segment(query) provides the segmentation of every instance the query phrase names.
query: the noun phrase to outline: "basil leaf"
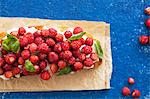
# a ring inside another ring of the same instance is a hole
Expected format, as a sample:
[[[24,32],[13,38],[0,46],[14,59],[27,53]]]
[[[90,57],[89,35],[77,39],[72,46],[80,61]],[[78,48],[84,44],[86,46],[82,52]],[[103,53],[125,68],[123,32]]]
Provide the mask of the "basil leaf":
[[[103,51],[101,47],[100,43],[97,39],[94,44],[96,51],[100,59],[104,58],[103,57]]]
[[[18,53],[18,52],[20,49],[20,43],[17,39],[17,41],[13,43],[10,47],[11,47],[12,52],[17,53]]]
[[[77,40],[81,38],[82,38],[83,35],[87,33],[85,32],[81,32],[81,33],[71,37],[67,40],[71,41],[73,40]]]
[[[30,72],[34,72],[35,70],[35,69],[32,63],[28,60],[26,60],[25,65],[25,69]]]
[[[2,44],[2,48],[7,51],[10,51],[10,48],[7,44],[3,43]]]
[[[64,68],[59,71],[58,76],[61,75],[70,73],[72,70],[70,66],[68,66]]]
[[[18,39],[14,36],[10,34],[7,34],[7,38],[12,40],[16,40]]]

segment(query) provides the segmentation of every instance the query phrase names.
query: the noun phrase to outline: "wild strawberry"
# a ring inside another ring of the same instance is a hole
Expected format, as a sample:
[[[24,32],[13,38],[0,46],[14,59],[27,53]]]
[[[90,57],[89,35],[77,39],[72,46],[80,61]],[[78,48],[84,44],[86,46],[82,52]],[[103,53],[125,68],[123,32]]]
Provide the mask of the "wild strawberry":
[[[61,45],[62,49],[65,51],[70,49],[70,45],[68,41],[64,41],[66,42],[62,42]]]
[[[79,40],[77,41],[72,41],[70,45],[73,49],[74,50],[78,50],[81,46],[82,45],[80,41]]]
[[[26,67],[23,67],[22,72],[23,75],[26,76],[30,73],[24,68]]]
[[[148,7],[144,10],[145,14],[150,15],[150,7]]]
[[[85,42],[86,45],[92,46],[93,44],[93,39],[91,38],[87,38]]]
[[[130,84],[134,84],[135,83],[133,78],[129,77],[131,78],[128,78],[128,83]]]
[[[49,62],[54,63],[56,63],[58,60],[58,54],[54,52],[50,52],[48,55],[48,58]]]
[[[72,57],[72,52],[68,50],[69,51],[64,51],[63,57],[65,58],[63,59],[70,60],[68,59]]]
[[[28,39],[28,43],[33,43],[34,41],[34,35],[32,33],[28,33],[23,36],[26,37]]]
[[[55,64],[50,64],[50,69],[52,73],[53,74],[57,72],[58,70],[58,66]]]
[[[30,57],[30,53],[29,50],[23,50],[21,54],[22,58],[25,60],[29,58]]]
[[[43,60],[47,58],[47,54],[43,53],[39,53],[38,56],[40,60]]]
[[[90,56],[90,58],[94,61],[98,60],[99,58],[97,54],[95,53],[91,53]]]
[[[77,58],[80,54],[80,50],[74,50],[76,51],[72,51],[74,57]]]
[[[129,88],[127,87],[123,87],[122,91],[122,95],[127,96],[131,95],[129,94],[131,93]]]
[[[77,71],[82,69],[83,68],[83,64],[80,62],[75,62],[73,68]]]
[[[16,75],[20,73],[21,71],[21,69],[19,67],[15,67],[15,69],[14,67],[12,71],[13,75]]]
[[[53,28],[50,28],[49,31],[49,36],[53,38],[57,35],[57,31]]]
[[[17,54],[16,52],[16,57],[20,57],[21,56],[21,52],[20,50]]]
[[[132,97],[135,98],[139,98],[141,94],[139,90],[135,89],[132,93]]]
[[[12,71],[6,71],[4,74],[5,77],[7,78],[11,78],[13,75]]]
[[[45,69],[47,66],[47,62],[45,61],[41,61],[39,67],[40,65],[41,70]]]
[[[4,72],[2,68],[0,68],[0,74],[1,76]]]
[[[5,61],[4,58],[0,57],[0,67],[4,66],[5,65]]]
[[[37,45],[34,43],[32,43],[29,45],[29,49],[31,53],[35,53],[37,50]]]
[[[42,36],[46,37],[50,36],[49,33],[49,31],[47,30],[42,30],[41,33]]]
[[[12,31],[10,34],[18,38],[19,36],[17,31]]]
[[[41,36],[40,32],[37,31],[33,33],[34,37],[37,38],[35,37],[40,37]]]
[[[82,38],[80,38],[79,40],[83,46],[84,43],[85,45],[85,40]]]
[[[87,58],[86,60],[85,58],[84,65],[84,66],[89,67],[91,67],[93,64],[93,60],[91,58]]]
[[[86,56],[86,54],[82,53],[78,56],[78,57],[81,62],[85,60]]]
[[[84,46],[81,50],[82,53],[89,54],[92,52],[92,47],[90,46]]]
[[[36,37],[34,41],[35,44],[39,45],[43,43],[45,41],[40,37]]]
[[[59,42],[63,42],[63,35],[61,34],[57,34],[55,37],[56,41]]]
[[[13,64],[16,60],[16,55],[14,54],[7,54],[5,57],[5,59],[6,63],[11,64]]]
[[[58,67],[61,69],[65,68],[67,65],[65,61],[61,60],[59,61],[58,62]]]
[[[39,60],[38,56],[34,55],[33,55],[30,57],[30,61],[34,64],[38,63],[39,61]]]
[[[59,54],[59,58],[62,59],[64,58],[63,54],[64,56],[64,52],[62,52]]]
[[[18,63],[19,65],[23,65],[25,62],[25,60],[21,57],[18,58]]]
[[[73,33],[75,34],[77,34],[84,31],[83,30],[81,27],[75,27]]]
[[[49,71],[47,70],[43,71],[40,75],[41,79],[45,80],[49,80],[51,76],[50,75]]]
[[[25,37],[19,39],[20,45],[22,47],[24,47],[28,45],[28,39]]]
[[[18,63],[17,60],[14,64],[13,62],[13,67],[18,67]]]
[[[3,49],[2,50],[2,55],[6,55],[7,53],[7,51]]]
[[[139,37],[139,42],[144,45],[144,44],[148,44],[149,39],[148,36],[145,36],[143,35]]]
[[[6,64],[3,66],[3,69],[6,71],[11,71],[12,69],[12,65]]]
[[[48,53],[50,51],[49,46],[45,43],[41,43],[43,44],[38,45],[38,50],[42,53]]]
[[[70,31],[66,31],[64,34],[67,39],[71,37],[72,36],[72,32]]]
[[[58,44],[55,44],[54,47],[54,51],[58,53],[60,53],[62,50],[61,46],[58,42]]]
[[[34,65],[35,71],[35,73],[39,73],[40,71],[40,67],[38,65]]]
[[[68,62],[69,64],[73,65],[75,62],[75,58],[73,57],[71,57]]]
[[[55,45],[55,41],[51,38],[47,38],[46,40],[46,44],[49,46],[54,46]]]
[[[18,34],[20,35],[24,35],[25,32],[26,34],[26,30],[22,27],[21,26],[18,30]]]
[[[149,28],[150,28],[150,18],[149,18],[145,21],[145,25]]]

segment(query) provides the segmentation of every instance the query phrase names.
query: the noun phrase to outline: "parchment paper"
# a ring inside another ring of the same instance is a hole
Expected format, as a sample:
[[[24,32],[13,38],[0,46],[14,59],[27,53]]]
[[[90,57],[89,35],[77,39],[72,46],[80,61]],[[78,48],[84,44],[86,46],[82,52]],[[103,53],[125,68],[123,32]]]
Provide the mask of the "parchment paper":
[[[6,81],[0,79],[0,91],[3,92],[7,92],[26,91],[51,91],[74,90],[94,90],[109,89],[110,87],[110,82],[112,71],[112,57],[111,53],[110,34],[110,25],[104,22],[99,22],[83,21],[63,20],[48,20],[42,19],[22,18],[2,18],[1,16],[0,21],[0,32],[4,32],[10,29],[15,27],[28,26],[35,26],[39,25],[61,27],[59,28],[70,27],[81,26],[86,32],[90,33],[95,37],[100,40],[102,48],[104,52],[104,58],[102,64],[93,69],[89,70],[83,70],[72,74],[60,76],[55,76],[51,79],[47,81],[43,80],[40,79],[39,75],[25,76],[20,78],[16,78],[12,80]]]

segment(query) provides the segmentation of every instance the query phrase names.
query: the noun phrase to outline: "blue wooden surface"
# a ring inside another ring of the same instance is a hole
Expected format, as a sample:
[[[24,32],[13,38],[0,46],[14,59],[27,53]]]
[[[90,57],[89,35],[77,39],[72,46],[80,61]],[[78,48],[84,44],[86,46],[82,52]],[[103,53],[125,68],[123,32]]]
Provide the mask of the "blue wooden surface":
[[[140,90],[142,94],[141,99],[145,98],[150,99],[150,46],[141,46],[138,41],[138,37],[143,34],[149,35],[148,31],[144,25],[144,21],[148,16],[144,15],[143,10],[146,6],[150,5],[150,0],[0,0],[0,16],[5,17],[28,17],[52,19],[67,19],[84,20],[105,21],[111,23],[111,39],[112,43],[113,65],[113,73],[111,82],[111,86],[112,86],[111,90],[103,91],[88,91],[66,92],[45,92],[33,93],[35,92],[29,93],[0,93],[1,98],[36,98],[34,97],[43,98],[59,98],[63,99],[64,98],[105,98],[110,99],[125,98],[121,94],[121,88],[126,85],[129,86],[127,83],[127,78],[131,76],[135,78],[136,83],[132,86],[129,87],[133,90],[135,88]],[[131,98],[130,96],[126,98]]]

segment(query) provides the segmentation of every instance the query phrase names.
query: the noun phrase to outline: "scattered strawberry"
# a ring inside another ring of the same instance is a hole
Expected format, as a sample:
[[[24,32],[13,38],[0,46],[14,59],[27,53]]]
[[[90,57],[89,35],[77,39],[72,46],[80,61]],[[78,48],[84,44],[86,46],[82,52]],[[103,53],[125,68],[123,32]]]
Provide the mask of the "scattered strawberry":
[[[4,72],[2,68],[0,68],[0,74],[1,76]]]
[[[44,71],[40,74],[41,79],[45,80],[49,80],[51,76],[50,75],[49,71],[46,70]]]
[[[84,65],[84,66],[89,67],[91,67],[93,64],[93,60],[91,58],[87,58],[86,60],[85,58]]]
[[[74,28],[74,29],[73,33],[76,34],[81,33],[79,32],[83,32],[83,29],[81,27],[78,27]]]
[[[63,35],[61,34],[57,34],[55,37],[56,41],[59,42],[63,42]]]
[[[72,57],[70,58],[68,63],[72,65],[75,63],[75,59],[76,58]]]
[[[5,61],[4,58],[0,57],[0,67],[4,66],[5,65]]]
[[[4,71],[11,71],[12,69],[12,65],[6,64],[3,66]]]
[[[145,25],[149,28],[150,28],[150,18],[149,18],[145,21]]]
[[[17,54],[16,52],[16,57],[20,57],[21,56],[21,52],[20,50]]]
[[[3,49],[2,50],[2,55],[6,55],[7,53],[7,51]]]
[[[55,52],[60,53],[62,50],[61,45],[58,43],[54,45],[54,50]]]
[[[26,30],[22,27],[21,26],[18,30],[18,34],[20,35],[24,35],[25,32],[26,34]]]
[[[35,53],[37,51],[37,47],[38,47],[35,43],[31,43],[29,47],[29,49],[31,53]]]
[[[21,71],[21,69],[19,67],[15,67],[15,69],[14,67],[12,71],[13,75],[16,75],[20,73]]]
[[[86,45],[92,46],[93,44],[93,39],[91,38],[87,38],[85,42]]]
[[[30,73],[24,68],[26,67],[23,67],[22,72],[23,75],[26,76]]]
[[[128,83],[130,84],[134,84],[135,83],[133,78],[129,77],[131,78],[128,78]]]
[[[34,65],[35,71],[35,73],[39,73],[40,71],[40,66],[36,65]]]
[[[13,62],[13,67],[18,67],[18,63],[17,60],[14,64]]]
[[[33,55],[30,57],[30,61],[34,64],[38,63],[39,61],[39,60],[38,56],[34,55]]]
[[[64,58],[63,54],[64,56],[64,52],[61,52],[59,55],[59,59],[63,59]]]
[[[85,40],[82,38],[80,38],[79,40],[83,46],[84,43],[85,45]]]
[[[37,31],[33,33],[34,37],[37,38],[35,37],[40,37],[41,36],[40,32]]]
[[[13,64],[16,60],[16,55],[14,54],[7,54],[5,57],[5,59],[6,63],[11,64]]]
[[[90,56],[90,58],[94,61],[98,60],[99,58],[97,54],[95,53],[91,53]]]
[[[49,46],[45,43],[41,43],[43,44],[38,45],[38,50],[42,53],[48,53],[50,51]]]
[[[89,54],[92,52],[92,47],[90,46],[84,46],[81,50],[82,53]]]
[[[41,33],[42,36],[46,37],[50,36],[49,31],[50,30],[42,30]]]
[[[71,37],[72,36],[72,32],[70,31],[66,31],[64,34],[67,39]]]
[[[58,62],[58,67],[61,69],[65,68],[67,65],[65,61],[61,60],[59,61]]]
[[[12,71],[6,71],[4,74],[6,78],[11,78],[13,75]]]
[[[72,51],[74,57],[77,58],[80,54],[80,50],[78,49],[79,50]]]
[[[139,98],[141,94],[139,90],[135,89],[132,93],[132,97],[135,98]]]
[[[80,62],[75,62],[74,67],[75,70],[77,71],[82,69],[83,68],[83,64]]]
[[[19,36],[17,31],[12,31],[10,34],[18,38]]]
[[[72,52],[68,50],[69,51],[64,51],[63,57],[65,58],[63,59],[70,60],[68,59],[72,57]]]
[[[57,34],[57,31],[55,29],[51,28],[50,27],[49,32],[50,37],[54,38]]]
[[[148,36],[145,36],[143,35],[139,37],[139,42],[144,45],[145,44],[147,44],[149,40]]]
[[[36,37],[34,41],[35,44],[39,45],[45,42],[44,41],[41,37]]]
[[[46,61],[42,61],[41,60],[40,65],[41,70],[45,69],[47,66],[47,62]]]
[[[81,46],[82,45],[80,41],[72,41],[70,45],[71,45],[71,46],[74,50],[78,50]]]
[[[131,95],[129,94],[131,93],[129,88],[127,87],[123,87],[122,91],[122,95],[127,96]]]
[[[47,58],[47,54],[43,53],[39,53],[38,56],[40,60],[43,60]]]
[[[58,70],[58,66],[55,64],[50,64],[50,69],[52,73],[53,74],[57,72]]]
[[[28,39],[25,37],[19,39],[20,45],[22,47],[24,47],[28,45]]]
[[[65,41],[61,43],[61,46],[64,51],[69,50],[70,49],[70,45],[68,41]]]
[[[50,52],[48,55],[48,58],[49,62],[54,63],[56,63],[58,60],[58,54],[54,52]]]
[[[30,53],[29,50],[23,50],[21,54],[22,58],[25,60],[29,58],[30,57]]]
[[[21,57],[18,58],[18,63],[19,65],[23,65],[25,62],[25,60]]]
[[[28,33],[23,36],[26,37],[28,39],[28,43],[33,43],[34,41],[34,35],[32,33]]]
[[[86,54],[82,53],[81,54],[80,53],[78,57],[81,62],[85,60],[86,58]]]
[[[150,15],[150,7],[148,7],[144,10],[145,14]]]
[[[51,38],[47,38],[49,39],[46,39],[46,44],[49,46],[54,46],[55,45],[55,41]]]

